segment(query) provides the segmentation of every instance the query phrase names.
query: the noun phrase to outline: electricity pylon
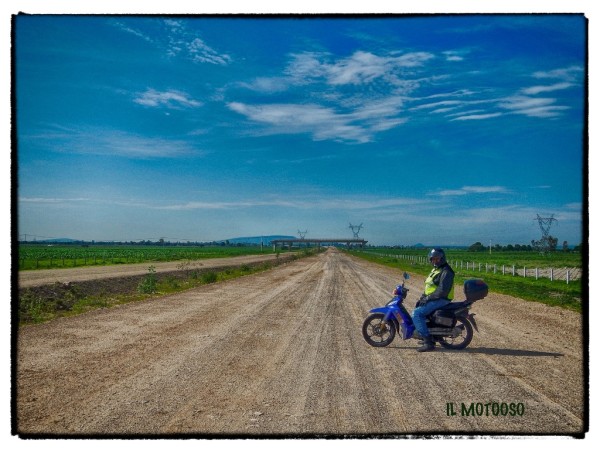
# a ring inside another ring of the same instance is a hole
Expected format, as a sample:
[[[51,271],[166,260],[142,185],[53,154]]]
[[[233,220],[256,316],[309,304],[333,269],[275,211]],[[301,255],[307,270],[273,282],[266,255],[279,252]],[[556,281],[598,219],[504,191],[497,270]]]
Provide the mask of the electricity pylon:
[[[542,239],[547,238],[549,235],[549,231],[551,226],[553,222],[557,221],[558,220],[553,217],[553,213],[550,217],[546,218],[539,217],[539,213],[537,216],[537,220],[541,231],[542,231]]]
[[[362,222],[361,224],[357,226],[353,225],[350,223],[349,227],[352,231],[353,233],[354,239],[359,239],[359,232],[363,226]]]
[[[537,220],[539,226],[542,233],[542,238],[538,241],[532,240],[533,246],[539,249],[542,253],[546,253],[555,249],[557,240],[552,238],[549,233],[552,223],[558,221],[553,217],[553,213],[550,217],[543,218],[538,214],[535,220]]]

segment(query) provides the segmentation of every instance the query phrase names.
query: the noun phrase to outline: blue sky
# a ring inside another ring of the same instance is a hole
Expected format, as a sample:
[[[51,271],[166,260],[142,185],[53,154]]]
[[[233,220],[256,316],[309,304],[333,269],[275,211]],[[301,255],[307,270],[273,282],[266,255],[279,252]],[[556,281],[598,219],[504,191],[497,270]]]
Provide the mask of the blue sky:
[[[15,23],[14,85],[17,141],[19,235],[104,240],[156,239],[205,241],[272,234],[297,235],[298,230],[308,230],[307,237],[352,237],[349,224],[364,224],[359,235],[374,245],[417,244],[527,243],[541,236],[535,215],[557,218],[550,234],[575,245],[582,241],[586,23],[582,15],[474,15],[391,17],[293,18],[157,16],[20,16]]]

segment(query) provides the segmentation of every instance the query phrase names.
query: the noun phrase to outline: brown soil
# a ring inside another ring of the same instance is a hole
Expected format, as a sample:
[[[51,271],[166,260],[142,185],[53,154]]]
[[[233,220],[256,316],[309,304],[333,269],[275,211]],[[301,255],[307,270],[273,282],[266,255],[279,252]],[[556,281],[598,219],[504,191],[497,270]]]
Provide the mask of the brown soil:
[[[370,308],[383,305],[402,275],[396,270],[375,265],[333,250],[261,273],[158,298],[21,328],[18,333],[16,367],[16,432],[22,435],[158,435],[233,436],[400,435],[428,433],[578,434],[584,430],[584,346],[580,314],[494,293],[473,306],[479,328],[470,346],[462,351],[442,350],[420,354],[415,340],[402,341],[398,336],[388,348],[369,347],[361,336],[361,326]],[[524,415],[494,415],[491,403],[524,404]],[[411,310],[422,289],[423,278],[416,275],[409,280],[408,306]],[[463,406],[490,404],[487,415],[461,415]],[[83,280],[78,269],[67,272],[60,282]],[[453,403],[457,415],[448,415],[448,403]]]

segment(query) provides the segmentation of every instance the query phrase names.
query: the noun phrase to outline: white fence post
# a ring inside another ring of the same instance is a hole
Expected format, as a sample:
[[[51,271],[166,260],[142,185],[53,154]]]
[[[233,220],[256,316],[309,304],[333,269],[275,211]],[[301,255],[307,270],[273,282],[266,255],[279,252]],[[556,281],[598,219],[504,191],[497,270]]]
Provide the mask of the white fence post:
[[[525,279],[529,276],[534,276],[537,281],[541,278],[549,279],[555,282],[555,278],[560,281],[565,280],[568,285],[574,280],[579,280],[581,275],[581,268],[572,268],[566,267],[557,269],[550,267],[537,267],[533,268],[534,274],[532,275],[530,270],[524,265],[522,269],[522,275]],[[500,267],[496,264],[492,264],[487,262],[483,263],[475,261],[455,260],[450,260],[451,265],[462,269],[466,267],[466,271],[482,272],[484,268],[486,273],[491,272],[496,275]],[[376,254],[379,256],[387,256],[391,258],[406,260],[410,261],[414,264],[428,264],[428,258],[423,256],[403,254],[393,254],[370,252],[368,251],[364,253]],[[512,267],[512,276],[521,276],[520,269],[517,269],[517,264],[507,265],[502,264],[501,267],[502,275],[507,275]],[[97,255],[94,253],[94,264],[98,264]]]

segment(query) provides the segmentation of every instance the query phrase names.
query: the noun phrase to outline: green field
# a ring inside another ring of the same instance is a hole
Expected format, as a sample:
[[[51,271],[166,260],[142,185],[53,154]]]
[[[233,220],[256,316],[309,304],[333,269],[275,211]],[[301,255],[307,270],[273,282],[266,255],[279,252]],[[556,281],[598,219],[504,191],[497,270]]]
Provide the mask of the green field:
[[[19,270],[27,270],[80,267],[85,266],[160,262],[169,261],[192,260],[259,254],[270,254],[274,253],[270,246],[240,246],[156,246],[134,245],[61,245],[21,244],[18,249]]]
[[[470,278],[481,278],[485,280],[491,291],[505,294],[524,299],[581,312],[588,293],[587,286],[582,283],[582,279],[575,279],[567,283],[563,280],[552,280],[542,277],[538,278],[518,276],[512,276],[510,269],[505,275],[499,271],[494,273],[492,268],[505,266],[534,267],[544,268],[551,267],[568,267],[584,269],[581,254],[557,252],[551,255],[541,255],[534,252],[498,252],[491,255],[460,250],[447,250],[447,258],[455,270],[457,283],[461,283]],[[370,249],[363,251],[352,251],[351,254],[373,262],[395,268],[401,271],[426,275],[432,270],[427,258],[428,249]],[[466,269],[466,264],[460,265],[460,261],[474,263],[476,268]],[[480,262],[484,268],[487,263],[490,271],[478,271]],[[408,258],[397,258],[403,254]],[[458,298],[463,292],[457,292]]]
[[[583,262],[581,253],[577,252],[566,252],[558,251],[546,254],[540,254],[539,252],[513,251],[472,252],[462,249],[446,249],[447,261],[457,261],[470,262],[492,265],[499,267],[503,265],[508,266],[514,265],[518,267],[538,267],[542,268],[551,267],[562,267],[583,268]],[[369,248],[367,252],[374,253],[378,253],[382,255],[409,255],[418,258],[422,258],[426,263],[429,248],[418,249],[410,248],[405,249],[393,248]]]

